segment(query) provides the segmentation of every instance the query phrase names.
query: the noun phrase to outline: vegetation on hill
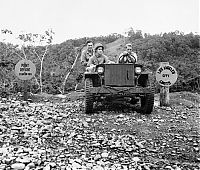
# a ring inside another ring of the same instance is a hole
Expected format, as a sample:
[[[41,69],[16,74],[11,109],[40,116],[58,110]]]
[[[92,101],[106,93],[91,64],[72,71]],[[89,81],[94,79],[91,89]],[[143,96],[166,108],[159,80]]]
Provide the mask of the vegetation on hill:
[[[200,36],[192,33],[188,34],[184,34],[178,31],[156,35],[142,34],[142,31],[135,31],[130,29],[126,38],[119,34],[111,34],[107,36],[93,37],[83,37],[85,38],[67,40],[60,44],[49,45],[49,49],[43,62],[42,83],[43,81],[43,91],[48,93],[55,94],[61,93],[61,87],[64,80],[65,76],[69,71],[75,59],[78,49],[81,45],[85,44],[86,40],[90,39],[94,41],[103,43],[106,47],[105,53],[114,61],[123,49],[125,43],[131,42],[141,62],[143,62],[146,68],[152,70],[154,74],[160,62],[168,61],[171,65],[175,67],[178,73],[178,80],[175,86],[189,79],[197,77],[200,73],[200,54],[199,52],[200,48],[199,44]],[[2,42],[0,44],[0,91],[4,91],[15,92],[23,90],[23,81],[19,80],[14,74],[14,68],[16,63],[21,59],[19,54],[23,54],[18,47],[12,44],[6,44]],[[36,55],[30,52],[29,47],[23,48],[26,52],[27,58],[33,61],[36,66],[37,70],[35,77],[29,82],[29,90],[34,93],[40,92],[38,83],[40,71],[40,64],[41,64]],[[80,66],[80,62],[79,60],[74,71],[67,82],[65,87],[66,91],[74,89]],[[35,49],[39,55],[46,48],[43,46],[37,46]],[[155,78],[154,80],[155,85],[156,87]]]
[[[200,52],[199,54],[200,46],[199,44],[200,40],[200,36],[192,33],[184,35],[184,34],[178,31],[156,35],[152,35],[144,34],[144,38],[140,32],[135,33],[132,29],[129,33],[129,40],[133,45],[141,61],[143,61],[146,67],[150,69],[155,73],[156,70],[159,66],[159,62],[167,62],[171,65],[177,70],[178,74],[178,79],[176,83],[173,88],[174,88],[185,83],[190,79],[194,78],[200,75]]]

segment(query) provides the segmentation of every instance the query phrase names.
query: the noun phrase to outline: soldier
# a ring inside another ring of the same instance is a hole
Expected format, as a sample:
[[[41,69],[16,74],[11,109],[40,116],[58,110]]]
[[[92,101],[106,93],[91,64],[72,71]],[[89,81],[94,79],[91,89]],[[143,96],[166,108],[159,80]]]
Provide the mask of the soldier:
[[[126,43],[126,51],[125,51],[119,55],[119,57],[117,63],[125,63],[123,64],[128,63],[133,63],[137,62],[137,57],[136,53],[133,52],[132,48],[132,44],[128,43],[127,45]]]
[[[83,66],[87,66],[87,64],[89,60],[90,57],[94,55],[93,44],[94,43],[90,40],[89,39],[86,43],[87,45],[87,49],[82,51],[81,58],[81,63]]]
[[[88,64],[89,68],[91,66],[99,65],[98,64],[108,63],[109,61],[107,56],[103,54],[104,52],[104,47],[101,43],[97,43],[96,45],[95,43],[94,51],[94,55],[89,59]]]
[[[77,83],[75,87],[75,91],[77,90],[78,86],[82,81],[84,72],[86,71],[86,69],[90,56],[91,58],[94,54],[93,46],[93,42],[90,40],[89,39],[86,43],[87,47],[86,49],[82,51],[81,56],[81,63],[82,67],[78,76],[76,79]]]
[[[102,53],[104,53],[104,47],[101,43],[97,43],[96,45],[95,43],[94,50],[94,55],[89,59],[88,63],[87,67],[88,65],[87,71],[91,72],[94,71],[96,65],[105,63],[109,63],[108,57]]]

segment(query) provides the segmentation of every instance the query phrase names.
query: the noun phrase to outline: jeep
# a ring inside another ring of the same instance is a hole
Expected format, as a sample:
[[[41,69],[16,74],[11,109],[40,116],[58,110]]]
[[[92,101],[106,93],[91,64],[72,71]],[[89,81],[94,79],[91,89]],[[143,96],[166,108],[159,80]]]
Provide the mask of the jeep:
[[[152,112],[154,104],[154,88],[150,84],[149,77],[150,73],[144,71],[141,64],[133,63],[135,64],[101,64],[96,66],[93,71],[88,72],[88,71],[84,73],[85,83],[85,114],[94,113],[94,102],[105,102],[109,103],[109,102],[113,103],[118,101],[127,103],[131,106],[139,105],[139,111],[144,114],[149,114]]]

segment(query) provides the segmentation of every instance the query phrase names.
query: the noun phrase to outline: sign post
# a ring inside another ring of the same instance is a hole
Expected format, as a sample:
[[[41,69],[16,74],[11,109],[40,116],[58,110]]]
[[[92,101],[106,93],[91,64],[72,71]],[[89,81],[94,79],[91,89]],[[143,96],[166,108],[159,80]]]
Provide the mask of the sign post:
[[[15,75],[20,79],[24,81],[24,95],[23,93],[24,100],[27,100],[28,98],[27,86],[28,84],[27,80],[29,80],[34,76],[36,72],[36,68],[34,64],[29,60],[24,59],[24,60],[19,61],[15,66]]]
[[[161,86],[160,91],[160,106],[169,106],[169,87],[175,83],[177,79],[177,72],[175,68],[168,64],[170,63],[167,62],[161,62],[159,67],[156,72],[156,79],[160,86]]]

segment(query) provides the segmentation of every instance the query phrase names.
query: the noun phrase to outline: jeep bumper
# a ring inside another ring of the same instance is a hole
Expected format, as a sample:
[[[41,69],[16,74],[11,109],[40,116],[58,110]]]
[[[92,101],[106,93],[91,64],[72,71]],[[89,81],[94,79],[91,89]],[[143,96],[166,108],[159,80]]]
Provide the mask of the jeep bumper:
[[[150,93],[152,88],[153,87],[114,87],[106,86],[103,86],[99,87],[93,87],[90,89],[90,93],[95,94],[106,94],[121,95],[139,94],[144,93]]]

